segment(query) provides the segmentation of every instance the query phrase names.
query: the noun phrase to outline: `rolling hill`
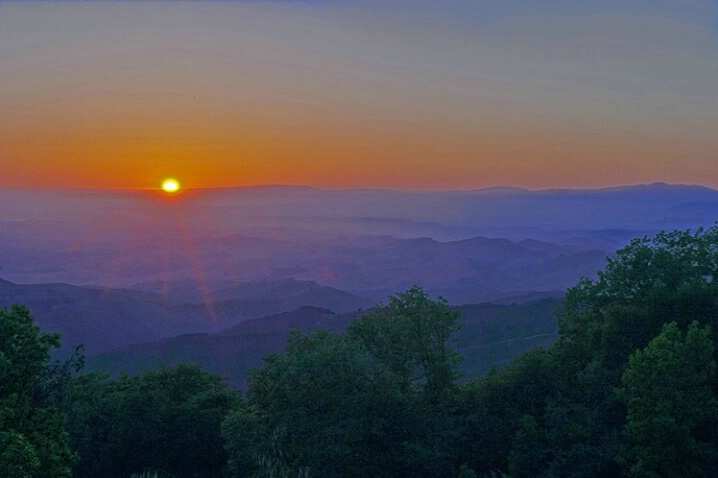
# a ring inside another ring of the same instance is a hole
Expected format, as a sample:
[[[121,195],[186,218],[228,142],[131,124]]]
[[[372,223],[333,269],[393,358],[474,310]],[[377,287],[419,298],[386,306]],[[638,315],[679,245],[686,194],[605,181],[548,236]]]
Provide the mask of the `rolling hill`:
[[[208,303],[183,303],[179,298],[183,287],[174,288],[174,301],[153,292],[124,289],[104,289],[74,286],[66,284],[43,284],[21,285],[0,279],[0,308],[22,303],[28,306],[37,324],[46,332],[60,332],[65,349],[82,343],[89,354],[103,353],[130,344],[146,342],[182,334],[218,331],[247,319],[294,309],[303,305],[322,307],[332,306],[345,311],[373,305],[366,300],[338,290],[311,283],[291,280],[227,286]],[[198,295],[186,294],[189,301],[201,299],[203,295],[195,291]]]
[[[195,363],[207,370],[223,377],[234,386],[245,389],[249,371],[262,365],[262,357],[274,352],[281,353],[292,330],[310,332],[318,328],[339,332],[343,331],[353,319],[360,317],[360,313],[336,314],[328,309],[313,307],[301,307],[295,310],[242,322],[221,332],[210,334],[189,334],[142,344],[130,345],[109,353],[88,357],[87,370],[108,372],[114,374],[124,372],[132,374],[144,369],[186,362]],[[485,373],[493,367],[503,365],[519,354],[537,347],[548,347],[557,339],[557,326],[554,314],[560,303],[560,299],[544,299],[524,304],[499,305],[495,304],[466,305],[456,308],[461,312],[463,328],[457,333],[455,345],[465,358],[462,368],[467,378]]]

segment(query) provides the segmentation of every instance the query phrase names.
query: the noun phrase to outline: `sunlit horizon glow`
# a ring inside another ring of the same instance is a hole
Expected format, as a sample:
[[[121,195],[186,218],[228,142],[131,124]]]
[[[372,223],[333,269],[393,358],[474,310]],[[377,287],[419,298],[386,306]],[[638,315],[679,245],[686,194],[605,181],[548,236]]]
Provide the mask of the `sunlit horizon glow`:
[[[172,194],[179,192],[180,188],[180,183],[176,180],[172,178],[169,178],[164,180],[161,187],[163,191],[167,193]]]
[[[540,189],[560,187],[589,188],[658,182],[698,184],[718,189],[718,36],[716,4],[709,1],[630,1],[548,0],[544,2],[316,0],[298,3],[276,0],[259,2],[3,2],[0,7],[0,187],[156,189],[169,170],[183,179],[182,189],[284,184],[334,189],[367,188],[448,190],[506,186]]]

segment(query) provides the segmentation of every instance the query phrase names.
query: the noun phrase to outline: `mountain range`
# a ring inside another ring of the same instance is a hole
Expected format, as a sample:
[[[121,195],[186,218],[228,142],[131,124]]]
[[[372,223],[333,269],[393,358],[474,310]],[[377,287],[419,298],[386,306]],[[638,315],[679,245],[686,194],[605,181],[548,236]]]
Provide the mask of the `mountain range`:
[[[718,218],[718,191],[703,187],[659,184],[592,190],[555,190],[535,191],[513,188],[432,192],[373,190],[328,190],[290,186],[276,186],[187,191],[172,197],[154,191],[36,190],[0,190],[0,306],[27,303],[43,331],[60,332],[67,348],[83,342],[88,353],[113,371],[127,361],[140,364],[191,356],[222,373],[222,357],[256,366],[262,353],[280,349],[291,327],[310,330],[317,322],[339,331],[355,316],[391,295],[418,284],[434,297],[443,296],[455,307],[464,307],[466,327],[458,339],[472,371],[485,371],[485,364],[506,361],[504,350],[550,340],[556,323],[533,317],[542,327],[531,332],[526,324],[489,342],[475,326],[472,316],[515,309],[518,318],[537,313],[534,305],[557,300],[582,277],[594,278],[609,256],[633,238],[653,235],[658,231],[712,226]],[[503,317],[488,325],[489,329],[514,320]],[[241,385],[243,374],[228,378]],[[494,346],[496,356],[486,356]]]
[[[82,343],[89,354],[101,353],[134,343],[141,343],[188,333],[203,333],[222,330],[243,321],[304,306],[329,307],[342,313],[371,306],[371,302],[336,289],[290,279],[281,281],[244,284],[216,291],[213,303],[202,303],[202,295],[196,291],[186,294],[186,302],[173,294],[182,294],[181,284],[171,291],[175,300],[150,292],[126,289],[105,289],[75,286],[61,283],[21,285],[0,279],[0,307],[8,307],[14,304],[23,304],[29,307],[37,324],[46,332],[59,332],[64,346],[72,348]]]
[[[360,319],[362,312],[336,314],[328,309],[306,306],[290,311],[245,321],[220,332],[188,334],[141,344],[129,345],[110,352],[89,357],[87,369],[115,373],[136,373],[144,369],[186,363],[197,363],[204,369],[221,376],[232,385],[242,389],[246,388],[249,371],[262,365],[262,358],[271,353],[281,353],[292,329],[310,333],[319,328],[341,333],[353,320]],[[467,378],[488,372],[492,367],[501,366],[520,354],[537,347],[548,347],[555,341],[558,335],[555,313],[560,303],[560,299],[545,299],[524,304],[501,305],[483,304],[458,307],[462,326],[455,338],[455,346],[464,358],[462,368]]]

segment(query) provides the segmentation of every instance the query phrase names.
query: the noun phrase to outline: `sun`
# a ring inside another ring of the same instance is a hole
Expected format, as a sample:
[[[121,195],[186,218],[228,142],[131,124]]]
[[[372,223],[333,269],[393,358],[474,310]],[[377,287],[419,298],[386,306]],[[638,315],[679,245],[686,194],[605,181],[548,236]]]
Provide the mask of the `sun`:
[[[180,185],[178,181],[174,179],[171,178],[165,179],[162,184],[162,188],[166,193],[171,194],[178,192],[180,189]]]

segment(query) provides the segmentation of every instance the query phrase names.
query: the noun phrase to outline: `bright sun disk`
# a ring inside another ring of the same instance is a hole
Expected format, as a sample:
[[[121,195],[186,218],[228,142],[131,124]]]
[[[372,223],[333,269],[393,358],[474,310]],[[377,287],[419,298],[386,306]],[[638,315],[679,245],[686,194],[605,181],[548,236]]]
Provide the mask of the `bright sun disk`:
[[[166,179],[162,184],[162,189],[167,193],[174,193],[179,191],[180,187],[180,185],[178,181],[174,179]]]

